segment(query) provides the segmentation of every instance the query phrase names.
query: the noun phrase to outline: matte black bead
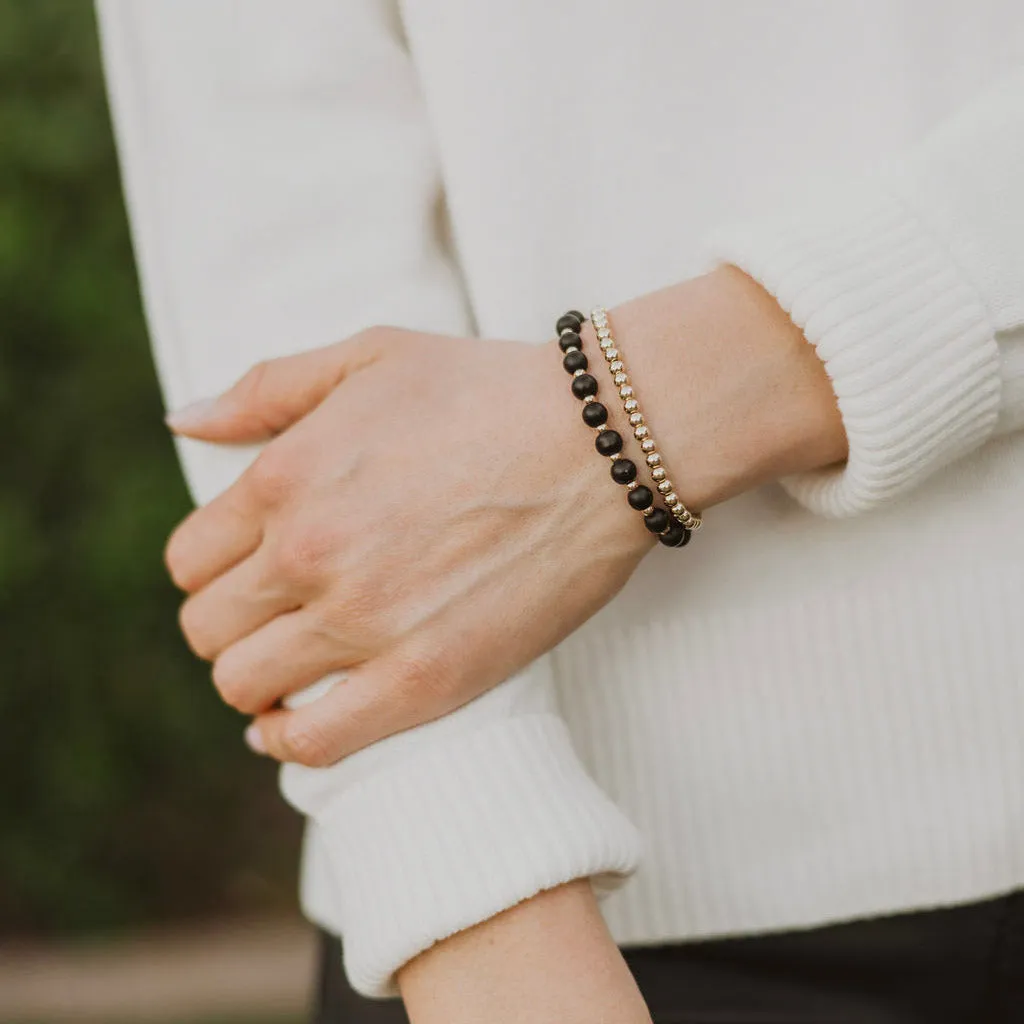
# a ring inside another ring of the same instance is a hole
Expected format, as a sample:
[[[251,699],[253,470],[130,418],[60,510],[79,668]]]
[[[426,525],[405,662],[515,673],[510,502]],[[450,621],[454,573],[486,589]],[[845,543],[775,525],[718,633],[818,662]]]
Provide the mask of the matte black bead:
[[[581,351],[577,350],[566,353],[563,359],[563,366],[565,370],[571,374],[580,369],[587,369],[588,365],[588,361],[586,355]]]
[[[683,547],[690,541],[691,531],[684,527],[678,520],[674,520],[668,530],[663,534],[659,535],[659,541],[664,545],[670,547]]]
[[[560,334],[564,330],[570,330],[578,332],[585,320],[583,314],[574,310],[570,310],[557,320],[556,327],[556,332]]]
[[[581,348],[582,342],[579,334],[574,332],[567,332],[562,334],[559,339],[559,345],[563,352],[572,347]]]
[[[622,450],[623,442],[621,435],[617,431],[611,430],[602,430],[595,439],[595,446],[598,452],[605,456],[616,454]]]
[[[611,470],[611,476],[616,483],[624,485],[629,483],[635,479],[637,474],[637,468],[635,463],[628,459],[619,459],[612,463]]]
[[[576,377],[572,381],[571,388],[573,393],[577,398],[582,399],[590,395],[595,395],[598,389],[597,380],[591,375],[586,373]]]
[[[667,510],[660,508],[656,508],[644,519],[644,524],[649,531],[656,534],[660,534],[669,524],[671,518]]]
[[[582,411],[582,417],[587,426],[595,428],[605,423],[608,418],[608,412],[606,407],[602,403],[595,401],[584,405]]]
[[[640,510],[648,508],[653,504],[654,500],[653,492],[645,486],[642,485],[629,492],[627,499],[630,505],[634,508]]]

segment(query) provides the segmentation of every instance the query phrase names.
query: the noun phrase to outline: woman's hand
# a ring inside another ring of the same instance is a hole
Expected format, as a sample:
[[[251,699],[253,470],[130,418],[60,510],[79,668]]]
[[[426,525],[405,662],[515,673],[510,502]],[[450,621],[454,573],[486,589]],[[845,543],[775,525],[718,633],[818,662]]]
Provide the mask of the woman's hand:
[[[613,597],[655,541],[610,477],[608,460],[597,455],[555,346],[475,341],[378,328],[336,345],[259,365],[221,398],[170,418],[174,430],[218,443],[271,439],[251,469],[225,493],[187,518],[171,538],[166,558],[174,580],[191,595],[182,608],[182,628],[197,654],[214,662],[213,679],[225,701],[257,719],[256,745],[279,759],[324,766],[377,740],[443,715],[508,677],[557,644]],[[672,477],[688,506],[698,511],[777,476],[844,459],[847,443],[831,386],[814,349],[769,295],[738,270],[727,267],[614,309],[613,324],[641,404]],[[641,460],[588,324],[584,342],[614,427],[626,438],[626,454]],[[276,710],[277,701],[342,668],[349,676],[320,698],[294,710]],[[664,552],[684,572],[685,554]]]
[[[181,611],[181,626],[196,654],[213,662],[214,681],[225,702],[257,719],[256,745],[277,758],[321,767],[384,737],[451,711],[527,665],[590,617],[618,591],[654,541],[609,475],[609,462],[597,454],[555,346],[482,342],[379,328],[326,348],[259,365],[222,397],[169,418],[176,432],[221,443],[272,439],[236,485],[186,519],[168,542],[167,563],[175,582],[190,594]],[[277,701],[342,668],[349,675],[320,698],[294,710],[275,709]]]

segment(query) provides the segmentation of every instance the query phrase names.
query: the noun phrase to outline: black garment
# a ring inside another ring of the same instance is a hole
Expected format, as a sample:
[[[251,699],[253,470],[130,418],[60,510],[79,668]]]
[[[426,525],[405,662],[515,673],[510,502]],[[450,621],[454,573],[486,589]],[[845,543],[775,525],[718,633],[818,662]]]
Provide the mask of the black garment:
[[[657,1024],[1024,1024],[1024,892],[955,908],[881,918],[811,930],[623,951]],[[343,978],[339,941],[323,936],[320,1003],[314,1024],[408,1024],[400,1001],[369,1001],[353,993]]]

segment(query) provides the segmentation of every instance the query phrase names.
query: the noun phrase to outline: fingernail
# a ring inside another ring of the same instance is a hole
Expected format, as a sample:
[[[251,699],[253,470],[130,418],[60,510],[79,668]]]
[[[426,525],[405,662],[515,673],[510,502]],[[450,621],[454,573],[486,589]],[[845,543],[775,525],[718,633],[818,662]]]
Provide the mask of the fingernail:
[[[259,754],[266,754],[267,750],[260,730],[257,725],[251,724],[246,729],[244,733],[244,740],[251,750]]]
[[[194,402],[178,410],[172,411],[165,416],[165,421],[172,430],[187,430],[199,425],[206,420],[216,403],[216,399],[206,398]]]

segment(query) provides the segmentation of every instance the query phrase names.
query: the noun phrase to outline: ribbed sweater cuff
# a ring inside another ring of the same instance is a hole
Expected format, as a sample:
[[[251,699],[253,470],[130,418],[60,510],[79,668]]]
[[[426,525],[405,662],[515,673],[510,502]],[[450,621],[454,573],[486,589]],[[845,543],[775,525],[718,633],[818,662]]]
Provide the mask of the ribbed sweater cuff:
[[[895,198],[874,193],[834,203],[826,212],[730,227],[717,232],[709,241],[712,258],[738,266],[768,290],[815,346],[832,381],[849,442],[849,458],[845,465],[787,477],[781,482],[794,498],[816,513],[836,517],[859,514],[916,487],[933,472],[979,446],[993,431],[1000,405],[1000,358],[994,330],[982,300],[939,240]]]
[[[382,997],[396,994],[394,975],[398,968],[437,941],[482,921],[540,892],[577,878],[591,877],[599,892],[615,888],[637,865],[640,850],[637,831],[581,768],[563,720],[548,714],[531,714],[502,721],[461,736],[441,749],[431,748],[385,772],[369,776],[341,794],[317,823],[317,835],[336,883],[339,919],[343,932],[346,972],[353,987],[367,996]]]

